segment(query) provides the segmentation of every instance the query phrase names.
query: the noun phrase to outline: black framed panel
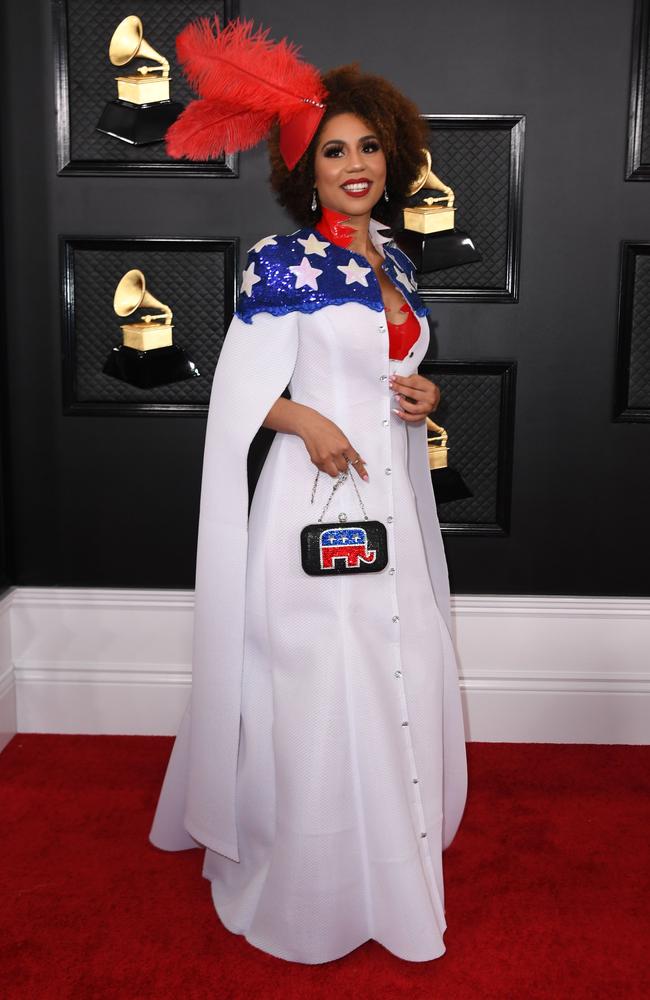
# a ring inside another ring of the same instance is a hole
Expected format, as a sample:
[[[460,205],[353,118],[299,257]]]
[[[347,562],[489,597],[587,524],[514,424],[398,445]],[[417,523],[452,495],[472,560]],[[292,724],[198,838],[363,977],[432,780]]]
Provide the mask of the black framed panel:
[[[639,242],[623,241],[621,245],[621,256],[618,323],[617,365],[614,420],[626,422],[650,422],[650,242]]]
[[[220,350],[235,308],[238,259],[238,239],[163,239],[61,236],[60,241],[61,283],[63,335],[63,413],[70,415],[191,415],[207,413],[212,379]],[[173,310],[173,345],[197,368],[200,375],[146,388],[102,371],[108,358],[122,343],[121,324],[130,321],[115,314],[112,301],[119,281],[130,269],[139,269],[146,278],[146,290]]]
[[[137,146],[96,129],[106,103],[117,97],[115,77],[121,74],[134,74],[138,66],[155,65],[149,60],[136,57],[122,67],[112,65],[108,55],[109,44],[115,29],[126,16],[136,14],[142,20],[145,41],[170,62],[170,98],[185,107],[196,97],[184,77],[176,58],[175,37],[190,20],[203,16],[211,19],[217,14],[221,25],[238,14],[238,0],[211,0],[189,8],[183,0],[142,0],[135,6],[125,0],[107,3],[97,0],[53,0],[54,46],[58,173],[64,175],[185,174],[224,177],[238,177],[238,159],[235,153],[204,162],[171,159],[166,154],[164,141]]]
[[[626,175],[625,180],[650,180],[650,80],[648,74],[648,67],[650,43],[650,0],[636,0],[634,12],[628,128],[628,141]]]
[[[438,512],[442,532],[450,534],[479,535],[508,535],[510,520],[516,370],[516,361],[437,361],[425,359],[420,366],[420,373],[430,378],[441,388],[440,406],[430,417],[448,431],[448,466],[457,471],[473,494],[470,498],[440,504]]]
[[[431,130],[430,147],[433,171],[455,191],[456,228],[468,233],[482,257],[479,261],[418,276],[418,291],[424,300],[506,302],[518,302],[525,116],[489,115],[423,115]]]

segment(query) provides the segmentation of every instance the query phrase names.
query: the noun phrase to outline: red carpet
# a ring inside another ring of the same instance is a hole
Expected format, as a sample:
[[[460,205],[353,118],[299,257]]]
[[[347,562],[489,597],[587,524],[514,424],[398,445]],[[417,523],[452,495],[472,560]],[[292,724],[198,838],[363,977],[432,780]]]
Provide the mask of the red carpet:
[[[521,998],[632,1000],[650,997],[650,747],[469,744],[470,793],[461,831],[445,856],[447,954],[429,963],[407,963],[371,941],[335,962],[309,967],[270,957],[222,927],[211,903],[209,883],[200,876],[202,850],[168,854],[150,846],[147,836],[172,740],[168,738],[18,735],[0,756],[0,996],[5,1000],[101,1000],[105,998],[306,1000],[360,997],[441,1000]]]

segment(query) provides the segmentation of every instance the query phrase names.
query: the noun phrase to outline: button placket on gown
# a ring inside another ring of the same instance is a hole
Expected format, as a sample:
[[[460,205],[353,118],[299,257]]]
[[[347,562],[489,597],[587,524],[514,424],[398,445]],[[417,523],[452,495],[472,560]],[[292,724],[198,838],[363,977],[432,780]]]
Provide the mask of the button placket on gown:
[[[388,573],[391,579],[391,624],[397,631],[395,641],[391,643],[394,653],[394,663],[393,676],[398,686],[400,724],[403,732],[407,752],[411,786],[409,800],[415,808],[415,818],[411,815],[428,883],[429,890],[435,911],[444,918],[430,847],[414,750],[410,729],[406,696],[399,629],[399,609],[397,592],[395,535],[393,525],[395,520],[394,507],[394,492],[391,484],[392,470],[392,437],[394,421],[401,421],[398,416],[392,414],[393,402],[393,391],[388,382],[389,375],[398,368],[403,359],[390,359],[390,341],[385,308],[378,315],[378,329],[382,337],[382,352],[383,366],[378,378],[385,396],[385,415],[382,420],[382,428],[389,430],[386,444],[384,478],[389,487],[387,491],[388,502],[386,519],[388,536],[389,562]],[[371,237],[373,244],[384,259],[381,268],[407,304],[406,296],[394,280],[380,239],[376,241]],[[368,276],[375,285],[378,299],[383,304],[383,298],[379,282],[372,268]],[[368,263],[366,258],[348,248],[349,253],[364,264]],[[401,433],[405,433],[406,429],[402,424]],[[390,265],[396,266],[391,257]],[[407,357],[413,357],[412,350]]]
[[[438,888],[428,835],[420,785],[411,734],[406,695],[399,629],[399,608],[397,591],[395,535],[393,525],[395,520],[394,507],[394,495],[391,478],[393,421],[400,421],[402,434],[407,431],[400,417],[393,413],[393,389],[389,386],[387,373],[382,372],[379,382],[386,382],[386,415],[382,420],[382,427],[389,430],[385,454],[386,458],[385,479],[388,486],[387,523],[389,558],[389,574],[391,578],[392,614],[392,623],[397,632],[397,641],[391,644],[394,651],[393,676],[397,685],[400,710],[401,727],[404,735],[411,785],[409,800],[415,808],[413,827],[417,839],[430,894],[435,911],[444,921],[444,909]],[[382,336],[383,358],[388,359],[389,375],[397,370],[403,359],[393,359],[389,357],[390,347],[386,313],[383,309],[378,329]],[[392,282],[392,278],[384,262],[382,268]],[[380,296],[381,291],[377,277],[373,274]],[[408,356],[414,355],[412,350]],[[378,251],[383,254],[380,246]]]

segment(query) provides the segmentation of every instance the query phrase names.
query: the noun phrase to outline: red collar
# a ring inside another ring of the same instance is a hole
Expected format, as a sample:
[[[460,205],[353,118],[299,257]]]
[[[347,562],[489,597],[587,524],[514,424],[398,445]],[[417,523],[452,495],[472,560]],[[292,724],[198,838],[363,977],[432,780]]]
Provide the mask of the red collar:
[[[328,241],[346,249],[348,248],[355,234],[355,229],[344,224],[350,221],[350,216],[331,209],[325,206],[321,206],[322,213],[321,218],[315,227],[318,232],[325,237]]]

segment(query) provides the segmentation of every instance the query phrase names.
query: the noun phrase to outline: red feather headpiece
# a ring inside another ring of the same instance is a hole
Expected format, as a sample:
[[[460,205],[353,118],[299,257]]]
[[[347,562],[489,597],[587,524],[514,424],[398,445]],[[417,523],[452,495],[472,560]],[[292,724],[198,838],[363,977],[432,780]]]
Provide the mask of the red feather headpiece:
[[[269,29],[258,28],[254,33],[252,21],[233,20],[221,29],[216,15],[213,24],[205,17],[186,26],[177,38],[177,54],[187,79],[201,97],[187,107],[166,133],[167,151],[173,158],[186,157],[195,161],[248,148],[265,139],[276,120],[280,125],[280,151],[289,169],[293,169],[312,139],[325,112],[324,99],[327,94],[318,70],[298,57],[298,47],[283,38],[278,44],[268,39]]]

